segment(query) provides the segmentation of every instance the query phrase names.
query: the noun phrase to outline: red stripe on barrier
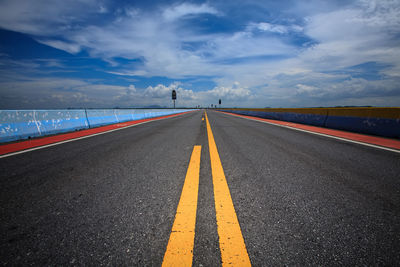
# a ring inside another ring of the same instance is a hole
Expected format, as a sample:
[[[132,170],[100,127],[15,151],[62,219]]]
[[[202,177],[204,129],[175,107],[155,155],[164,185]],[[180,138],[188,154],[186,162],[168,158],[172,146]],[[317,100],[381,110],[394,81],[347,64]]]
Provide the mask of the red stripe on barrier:
[[[243,115],[220,111],[227,114],[235,116],[248,118],[254,120],[264,121],[273,124],[286,126],[299,129],[308,131],[342,138],[347,139],[354,141],[366,143],[400,150],[400,141],[381,137],[372,136],[344,131],[340,130],[329,129],[320,127],[307,125],[296,123],[274,120],[261,118],[250,116]]]
[[[62,134],[46,137],[29,140],[19,142],[15,143],[0,145],[0,155],[3,155],[24,150],[42,146],[69,140],[75,139],[80,137],[89,136],[95,134],[126,127],[136,124],[142,123],[148,121],[156,120],[182,115],[193,111],[183,113],[175,114],[153,118],[131,121],[108,125],[95,128]]]

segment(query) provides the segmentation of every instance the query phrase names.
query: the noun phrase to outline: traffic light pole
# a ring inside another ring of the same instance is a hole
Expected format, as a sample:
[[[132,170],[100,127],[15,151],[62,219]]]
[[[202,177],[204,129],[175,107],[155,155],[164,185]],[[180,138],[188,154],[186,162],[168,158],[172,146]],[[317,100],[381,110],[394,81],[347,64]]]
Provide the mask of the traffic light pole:
[[[176,91],[174,90],[172,90],[172,99],[174,103],[174,108],[175,110],[175,105],[176,95]]]

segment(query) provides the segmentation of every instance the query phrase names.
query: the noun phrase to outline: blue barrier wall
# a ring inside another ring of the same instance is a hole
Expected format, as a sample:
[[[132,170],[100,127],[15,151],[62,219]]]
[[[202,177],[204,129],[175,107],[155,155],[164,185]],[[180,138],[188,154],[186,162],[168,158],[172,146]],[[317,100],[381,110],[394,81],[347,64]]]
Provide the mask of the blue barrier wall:
[[[87,112],[87,117],[90,127],[96,127],[116,123],[151,118],[168,115],[185,112],[190,110],[176,110],[154,109],[111,109],[107,110],[95,109],[89,109],[85,111]]]
[[[396,138],[400,138],[400,120],[391,119],[385,118],[374,118],[356,117],[334,116],[328,116],[326,122],[325,127],[343,130],[382,136]]]
[[[152,109],[86,109],[88,110],[81,109],[79,110],[0,110],[0,142],[7,142],[65,132],[91,128],[116,123],[162,116],[186,112],[192,110]]]
[[[114,110],[112,109],[107,110],[95,109],[89,109],[85,112],[87,112],[87,119],[89,123],[90,127],[94,127],[111,124],[120,122],[119,121],[116,114]]]
[[[361,133],[381,136],[393,138],[400,138],[400,108],[319,108],[313,109],[309,109],[297,109],[299,112],[294,109],[283,109],[279,113],[279,109],[269,109],[275,111],[268,111],[268,109],[223,109],[222,111],[238,114],[263,118],[284,121],[299,123],[317,126],[343,130]]]
[[[14,110],[2,110],[0,113],[0,142],[5,142],[52,134],[71,131],[88,128],[88,124],[86,118],[84,110],[20,110],[22,111]]]
[[[257,117],[269,119],[279,120],[306,124],[318,126],[324,126],[326,119],[327,115],[311,114],[302,113],[286,112],[269,112],[261,111],[241,110],[224,110],[233,113]]]
[[[40,134],[44,133],[48,134],[52,134],[71,131],[83,129],[87,129],[89,126],[86,119],[84,110],[46,110],[40,111],[35,111],[35,118],[39,126]]]
[[[13,111],[5,110],[0,112],[0,134],[1,138],[0,141],[11,141],[29,137],[30,136],[39,136],[39,127],[35,119],[34,111]]]

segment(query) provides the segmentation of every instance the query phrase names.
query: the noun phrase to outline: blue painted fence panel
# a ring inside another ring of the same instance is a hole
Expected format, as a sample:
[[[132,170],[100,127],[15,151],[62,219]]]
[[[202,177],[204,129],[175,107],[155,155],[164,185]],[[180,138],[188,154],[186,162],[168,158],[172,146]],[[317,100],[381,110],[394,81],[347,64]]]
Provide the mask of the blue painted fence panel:
[[[336,116],[329,116],[326,121],[325,126],[329,128],[339,129],[343,130],[369,134],[382,136],[394,138],[400,138],[400,120],[384,118],[366,118],[358,117]]]
[[[192,110],[176,110],[154,109],[92,109],[84,110],[0,110],[0,142],[6,142],[53,134],[89,128],[134,120],[138,120],[174,114],[186,112]]]
[[[39,136],[39,128],[35,120],[34,111],[22,111],[2,110],[0,113],[0,141],[2,142],[13,141],[30,137]]]
[[[353,117],[349,116],[333,116],[312,114],[308,114],[284,112],[269,112],[245,110],[224,110],[224,111],[237,114],[252,116],[276,120],[293,122],[324,127],[367,134],[375,135],[393,138],[400,138],[400,119],[378,118]]]
[[[87,112],[87,117],[90,127],[96,127],[110,124],[117,123],[119,122],[117,116],[114,109],[89,109],[85,112]]]
[[[257,117],[269,119],[285,121],[312,125],[319,126],[323,127],[327,116],[326,115],[306,114],[299,113],[279,112],[266,112],[262,111],[242,110],[229,110],[228,112],[244,115]]]
[[[40,128],[41,135],[53,134],[71,131],[85,129],[89,128],[85,115],[85,110],[39,110],[35,112],[35,117],[37,121]]]
[[[85,115],[84,110],[0,110],[0,142],[5,142],[52,134],[65,132],[88,128],[88,124]]]

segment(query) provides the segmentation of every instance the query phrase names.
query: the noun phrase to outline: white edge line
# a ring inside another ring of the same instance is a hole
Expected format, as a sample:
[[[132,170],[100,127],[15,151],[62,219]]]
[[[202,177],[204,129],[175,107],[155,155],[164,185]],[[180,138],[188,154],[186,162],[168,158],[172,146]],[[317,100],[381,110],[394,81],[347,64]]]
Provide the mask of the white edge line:
[[[293,127],[290,126],[277,124],[261,120],[248,118],[225,112],[222,112],[222,113],[233,116],[241,118],[259,122],[268,124],[281,127],[299,131],[309,133],[316,135],[327,137],[344,141],[352,143],[358,144],[375,148],[389,151],[397,153],[400,153],[400,150],[397,150],[381,146],[371,144],[352,140],[325,134],[310,131]]]
[[[171,116],[173,117],[161,118],[152,120],[131,125],[119,128],[93,134],[85,136],[75,138],[58,142],[45,145],[27,149],[22,151],[12,152],[8,154],[0,155],[0,159],[12,156],[29,152],[54,146],[70,142],[88,138],[91,137],[108,133],[115,131],[124,129],[132,127],[143,124],[161,120],[172,118],[178,116]],[[182,115],[184,114],[180,114],[178,115]],[[118,123],[116,124],[120,124],[122,123]]]

